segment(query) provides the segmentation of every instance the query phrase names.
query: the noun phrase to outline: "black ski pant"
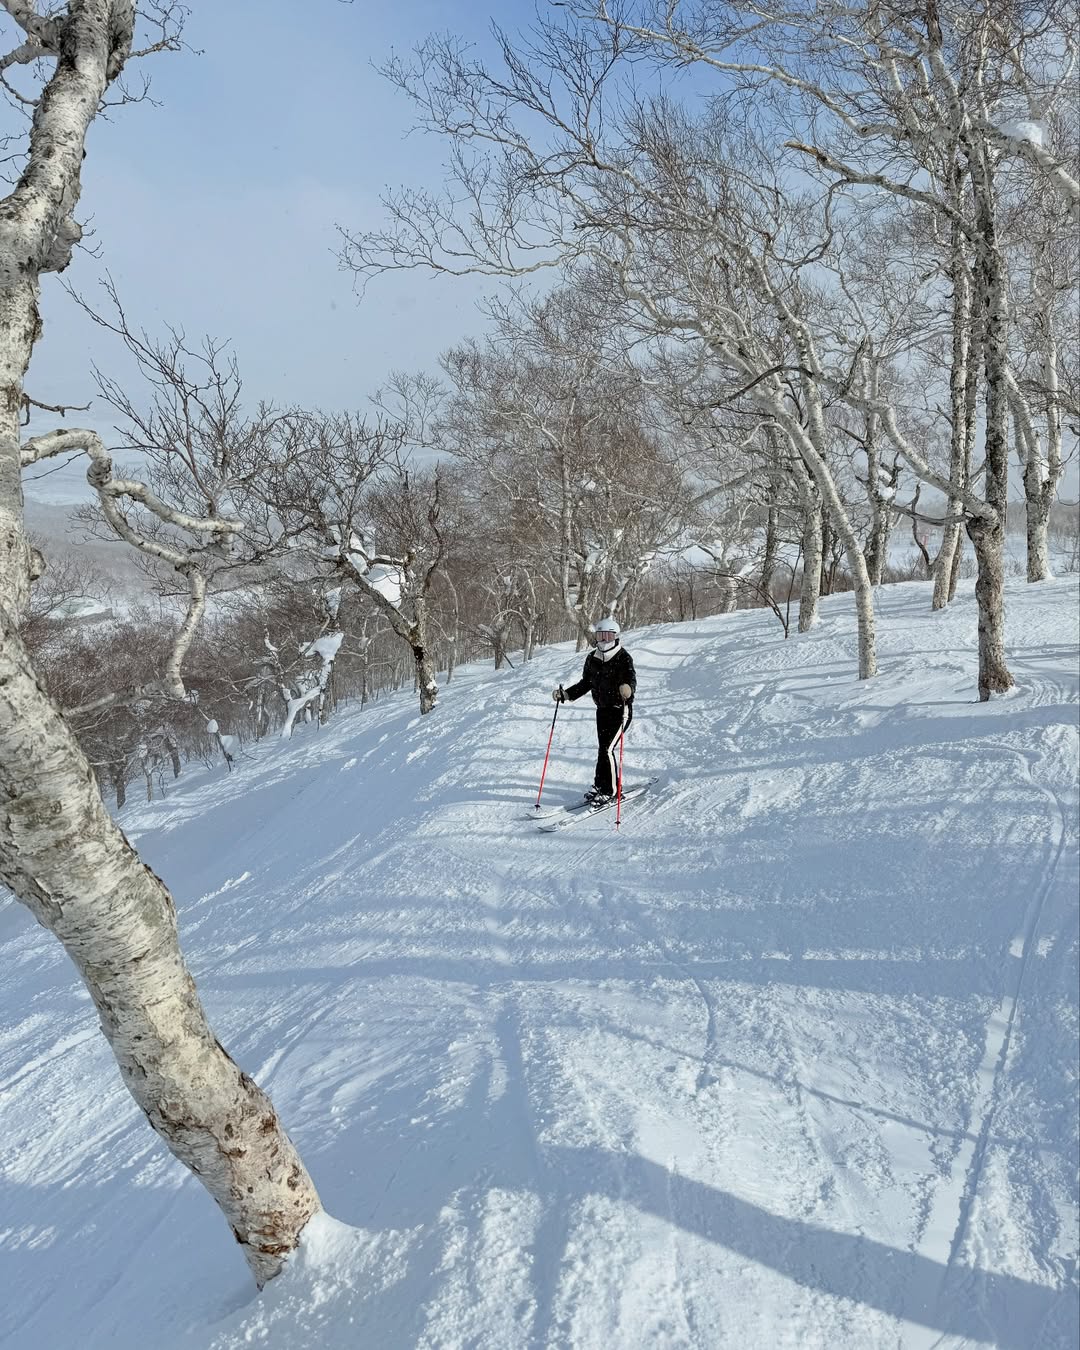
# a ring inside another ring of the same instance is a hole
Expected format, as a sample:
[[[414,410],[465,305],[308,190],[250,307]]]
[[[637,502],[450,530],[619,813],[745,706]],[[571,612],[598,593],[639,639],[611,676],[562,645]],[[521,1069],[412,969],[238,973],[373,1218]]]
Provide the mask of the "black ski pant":
[[[628,704],[615,707],[597,707],[596,716],[598,752],[593,786],[602,793],[615,795],[618,779],[619,743],[624,726],[629,727],[633,714],[632,706]]]

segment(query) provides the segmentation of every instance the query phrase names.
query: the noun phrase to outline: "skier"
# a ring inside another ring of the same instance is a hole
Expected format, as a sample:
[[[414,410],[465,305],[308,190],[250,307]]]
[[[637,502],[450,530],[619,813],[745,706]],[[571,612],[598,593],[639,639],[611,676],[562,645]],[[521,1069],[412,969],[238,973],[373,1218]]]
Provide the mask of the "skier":
[[[596,708],[598,752],[593,785],[584,795],[588,803],[599,806],[610,802],[618,791],[617,747],[621,736],[632,720],[634,695],[636,691],[636,674],[632,657],[619,643],[620,627],[612,617],[599,621],[594,627],[596,646],[586,657],[581,680],[565,689],[560,686],[551,692],[555,702],[574,701],[587,691],[591,692]]]

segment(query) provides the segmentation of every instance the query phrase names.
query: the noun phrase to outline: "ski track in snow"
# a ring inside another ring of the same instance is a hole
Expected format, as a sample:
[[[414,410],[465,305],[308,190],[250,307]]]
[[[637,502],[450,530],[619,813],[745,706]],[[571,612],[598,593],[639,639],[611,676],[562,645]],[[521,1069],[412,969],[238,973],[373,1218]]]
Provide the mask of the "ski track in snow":
[[[148,1130],[121,1086],[86,997],[55,943],[12,904],[0,908],[1,1347],[136,1350],[151,1325],[160,1350],[352,1348],[530,1350],[841,1348],[1064,1350],[1077,1344],[1077,620],[1074,582],[1010,586],[1010,661],[1019,688],[985,706],[974,702],[976,614],[970,586],[947,612],[931,615],[926,585],[891,587],[880,592],[880,677],[859,684],[850,596],[823,601],[820,626],[785,643],[771,614],[755,612],[628,633],[641,686],[625,772],[661,779],[615,826],[611,812],[547,835],[528,820],[550,719],[545,691],[581,664],[565,645],[511,671],[459,670],[426,720],[403,694],[253,753],[237,775],[194,774],[161,802],[129,808],[123,827],[176,894],[185,951],[217,1032],[236,1059],[270,1091],[334,1216],[314,1223],[290,1269],[257,1298],[217,1211]],[[579,703],[559,719],[544,796],[554,804],[581,791],[595,756],[591,710]]]

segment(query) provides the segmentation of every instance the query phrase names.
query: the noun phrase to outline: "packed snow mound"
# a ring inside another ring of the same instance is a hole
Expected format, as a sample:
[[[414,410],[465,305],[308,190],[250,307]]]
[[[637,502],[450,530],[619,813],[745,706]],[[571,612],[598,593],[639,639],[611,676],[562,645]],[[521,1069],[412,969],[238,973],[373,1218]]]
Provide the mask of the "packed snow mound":
[[[880,592],[880,676],[858,683],[852,598],[824,600],[819,627],[785,642],[773,615],[760,611],[624,633],[640,682],[626,753],[626,782],[657,774],[656,790],[628,806],[617,832],[610,812],[550,836],[529,819],[551,721],[550,688],[576,677],[583,658],[565,645],[507,671],[458,670],[427,718],[406,693],[248,751],[232,772],[191,773],[166,800],[127,809],[122,825],[176,896],[184,947],[213,1024],[230,1053],[270,1091],[330,1211],[312,1221],[284,1274],[257,1295],[225,1224],[205,1193],[166,1153],[123,1089],[88,1000],[57,944],[12,903],[0,910],[1,1346],[143,1350],[150,1327],[159,1350],[279,1350],[732,1347],[1072,1350],[1077,1342],[1077,595],[1075,580],[1009,588],[1009,659],[1018,688],[986,705],[975,702],[977,614],[969,586],[949,610],[932,615],[927,585],[899,585]],[[590,781],[595,750],[592,710],[584,701],[561,710],[543,799],[570,801]]]

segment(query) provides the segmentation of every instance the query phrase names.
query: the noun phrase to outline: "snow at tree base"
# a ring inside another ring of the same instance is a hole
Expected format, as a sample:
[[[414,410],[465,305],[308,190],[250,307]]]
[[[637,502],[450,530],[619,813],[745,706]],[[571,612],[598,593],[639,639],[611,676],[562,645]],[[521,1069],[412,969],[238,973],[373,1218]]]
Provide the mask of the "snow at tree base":
[[[581,665],[566,644],[512,670],[462,669],[424,719],[407,692],[257,752],[123,813],[124,827],[177,897],[183,943],[216,1031],[243,1068],[269,1089],[325,1203],[284,1274],[259,1294],[218,1211],[147,1126],[122,1085],[91,1005],[58,944],[11,901],[0,911],[2,1031],[0,1042],[0,1345],[22,1349],[352,1348],[915,1347],[1063,1350],[1077,1345],[1077,598],[1075,580],[1008,587],[1009,660],[1018,688],[986,704],[976,703],[976,608],[969,582],[950,610],[931,614],[929,585],[894,586],[880,593],[880,676],[858,683],[852,598],[824,600],[820,626],[787,642],[766,610],[628,632],[640,682],[626,776],[659,780],[614,826],[612,811],[552,835],[528,821],[551,719],[550,689]],[[592,708],[580,703],[560,715],[543,800],[568,802],[587,785],[595,747]]]

